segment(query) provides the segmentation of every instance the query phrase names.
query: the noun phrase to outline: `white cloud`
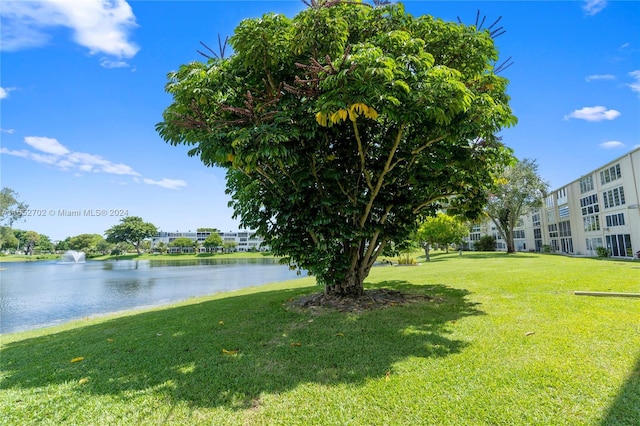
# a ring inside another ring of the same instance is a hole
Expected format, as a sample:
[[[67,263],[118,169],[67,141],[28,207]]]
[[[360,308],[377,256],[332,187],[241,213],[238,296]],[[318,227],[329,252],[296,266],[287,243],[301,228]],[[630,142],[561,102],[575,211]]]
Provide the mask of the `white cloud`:
[[[582,8],[586,15],[593,16],[597,14],[603,10],[607,5],[607,0],[584,0],[583,6]]]
[[[138,52],[139,47],[129,39],[129,34],[133,28],[138,27],[130,5],[124,0],[99,0],[87,1],[51,0],[18,1],[14,0],[3,0],[2,12],[3,33],[0,50],[13,51],[45,45],[50,40],[49,29],[56,27],[65,27],[72,30],[73,38],[76,43],[89,49],[89,53],[93,55],[99,52],[120,58],[131,58]]]
[[[585,79],[588,83],[589,82],[596,80],[615,80],[615,76],[610,74],[597,74],[595,75],[591,75],[586,77]]]
[[[632,83],[627,85],[631,88],[631,90],[635,92],[640,93],[640,70],[636,70],[631,72],[628,74],[636,80]]]
[[[598,145],[602,148],[607,149],[614,149],[621,148],[625,147],[625,144],[619,141],[608,141],[600,144]]]
[[[30,153],[26,150],[10,150],[6,148],[2,147],[0,147],[0,154],[12,155],[13,156],[19,157],[28,158]]]
[[[66,159],[81,170],[85,171],[102,172],[111,174],[122,175],[140,176],[141,175],[128,165],[122,164],[115,164],[99,155],[79,152],[70,152]]]
[[[0,132],[2,133],[13,134],[15,133],[15,129],[4,129],[0,128]]]
[[[8,88],[6,88],[0,87],[0,99],[4,99],[8,97],[10,92],[16,89],[12,87]]]
[[[612,120],[616,118],[622,114],[619,111],[607,108],[603,106],[595,106],[593,107],[583,107],[582,109],[576,110],[572,112],[568,115],[564,117],[564,120],[568,120],[569,118],[573,118],[580,119],[592,122],[596,122],[604,120]]]
[[[127,175],[140,176],[136,171],[129,166],[124,164],[119,163],[119,164],[110,163],[102,167],[101,171],[112,174],[121,175]]]
[[[179,189],[186,186],[187,184],[185,181],[165,178],[159,181],[157,181],[150,179],[144,178],[143,181],[144,183],[152,185],[157,185],[165,188],[172,189]]]
[[[120,60],[116,61],[110,60],[106,58],[101,58],[100,61],[100,65],[104,68],[110,69],[117,68],[125,68],[130,66],[129,63]]]
[[[29,136],[24,139],[25,143],[26,143],[35,149],[44,152],[48,154],[53,154],[58,156],[68,154],[70,151],[56,140],[57,139],[44,137]]]
[[[43,164],[51,165],[65,171],[74,170],[78,176],[80,172],[87,173],[103,173],[122,176],[131,176],[135,182],[140,182],[142,176],[130,166],[122,163],[115,163],[105,158],[100,155],[82,152],[72,151],[54,138],[34,136],[24,137],[24,142],[37,151],[21,150],[11,150],[0,146],[0,153],[27,159]],[[182,180],[164,178],[158,181],[146,178],[142,178],[144,183],[170,189],[179,189],[188,185]]]

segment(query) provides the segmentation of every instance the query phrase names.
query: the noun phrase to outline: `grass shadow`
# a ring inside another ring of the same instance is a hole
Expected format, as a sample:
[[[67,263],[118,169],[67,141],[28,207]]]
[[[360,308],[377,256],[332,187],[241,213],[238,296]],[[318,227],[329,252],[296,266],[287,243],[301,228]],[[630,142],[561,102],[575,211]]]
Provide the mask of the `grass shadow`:
[[[340,384],[360,384],[372,378],[384,378],[386,373],[393,370],[395,363],[408,357],[443,357],[462,351],[468,343],[449,337],[449,324],[463,317],[482,314],[477,305],[466,300],[468,292],[437,284],[418,287],[402,281],[388,281],[374,285],[432,297],[426,300],[358,313],[328,311],[294,310],[287,307],[287,301],[298,296],[318,291],[318,287],[259,293],[216,300],[113,319],[99,324],[6,344],[2,351],[2,381],[0,389],[38,389],[86,379],[84,384],[74,388],[74,392],[129,398],[140,393],[151,393],[165,400],[183,401],[194,406],[242,409],[259,404],[260,394],[285,392],[303,383]],[[84,357],[80,362],[70,362],[77,357]]]
[[[624,426],[622,425],[635,426],[640,425],[640,357],[637,358],[636,364],[617,396],[613,403],[609,408],[602,422],[602,426]]]

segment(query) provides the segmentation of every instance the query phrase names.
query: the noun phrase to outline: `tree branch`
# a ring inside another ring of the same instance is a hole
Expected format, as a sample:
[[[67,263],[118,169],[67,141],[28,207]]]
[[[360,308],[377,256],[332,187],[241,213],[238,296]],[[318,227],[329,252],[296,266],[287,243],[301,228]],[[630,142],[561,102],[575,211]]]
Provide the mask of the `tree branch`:
[[[443,135],[443,136],[438,137],[427,142],[425,144],[411,152],[412,155],[416,156],[422,151],[434,143],[438,142],[444,139],[447,135]]]
[[[434,202],[439,199],[446,198],[455,195],[454,193],[445,193],[429,199],[429,200],[423,203],[422,203],[413,209],[413,214],[418,214],[421,209],[426,207]]]
[[[359,224],[360,228],[363,227],[369,215],[374,202],[383,184],[385,175],[387,174],[390,169],[391,163],[401,141],[404,131],[406,125],[403,123],[400,127],[396,136],[393,147],[391,149],[382,172],[379,177],[375,187],[373,189],[366,207]]]
[[[360,136],[358,127],[356,121],[352,121],[353,125],[355,137],[357,142],[359,156],[360,158],[360,170],[362,175],[364,175],[368,188],[372,191],[374,191],[369,175],[366,172],[365,155],[362,142]]]

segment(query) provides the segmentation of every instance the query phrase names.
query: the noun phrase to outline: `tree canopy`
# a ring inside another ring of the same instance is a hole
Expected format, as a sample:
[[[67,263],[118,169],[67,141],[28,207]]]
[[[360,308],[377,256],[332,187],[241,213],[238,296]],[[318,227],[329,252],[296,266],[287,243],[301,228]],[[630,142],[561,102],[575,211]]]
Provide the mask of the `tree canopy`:
[[[417,227],[416,217],[436,214],[442,201],[471,217],[480,213],[486,200],[486,189],[493,183],[495,174],[512,156],[496,135],[503,127],[515,124],[506,93],[507,80],[493,72],[498,53],[489,32],[427,16],[413,17],[399,3],[371,7],[356,1],[316,1],[292,18],[273,13],[241,22],[230,39],[232,56],[210,58],[206,63],[191,62],[168,74],[166,90],[174,98],[156,129],[167,143],[192,145],[189,155],[199,156],[205,165],[227,168],[227,193],[231,195],[231,205],[242,226],[257,231],[274,252],[288,263],[311,272],[329,295],[356,296],[363,293],[363,282],[380,253],[390,241],[406,241]]]
[[[3,250],[12,248],[15,249],[19,246],[20,242],[15,234],[13,229],[8,226],[0,226],[0,249],[4,249]]]
[[[10,228],[13,223],[20,219],[24,214],[28,208],[28,205],[18,199],[19,194],[11,188],[3,187],[0,191],[0,223],[6,222]]]
[[[80,251],[84,252],[89,255],[98,252],[98,246],[104,239],[101,235],[97,234],[80,234],[72,237],[68,237],[63,241],[56,247],[59,250],[71,250]]]
[[[218,233],[212,232],[205,240],[202,245],[207,248],[209,250],[214,249],[219,247],[223,247],[224,242],[222,238]]]
[[[207,232],[216,233],[221,232],[216,228],[212,228],[200,227],[202,228],[197,228],[196,232]]]
[[[538,166],[535,160],[525,159],[508,166],[498,180],[495,188],[491,190],[488,203],[485,209],[486,213],[495,225],[502,238],[507,243],[507,253],[515,253],[513,231],[521,216],[542,205],[543,200],[547,193],[549,184],[538,175]]]
[[[429,250],[432,245],[438,245],[447,248],[451,244],[461,244],[464,237],[469,234],[469,228],[460,218],[449,215],[443,212],[438,212],[436,216],[432,217],[428,217],[421,223],[417,232],[415,238],[424,250],[426,260],[430,261]]]
[[[129,216],[121,219],[119,224],[117,224],[105,231],[106,240],[111,243],[117,243],[124,242],[132,244],[136,248],[137,254],[141,254],[141,244],[144,239],[154,236],[157,232],[156,226],[148,222],[144,222],[142,218],[137,216]]]
[[[179,237],[169,243],[169,246],[172,247],[181,248],[181,252],[185,249],[192,249],[198,246],[198,242],[191,239],[187,237]]]

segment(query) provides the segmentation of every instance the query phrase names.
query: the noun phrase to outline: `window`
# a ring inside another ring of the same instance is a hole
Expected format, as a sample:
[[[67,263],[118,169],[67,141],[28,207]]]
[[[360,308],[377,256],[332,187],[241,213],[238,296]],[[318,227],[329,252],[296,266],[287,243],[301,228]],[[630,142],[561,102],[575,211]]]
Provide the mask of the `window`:
[[[550,195],[546,197],[545,202],[546,206],[549,207],[553,207],[554,205],[554,199],[553,195]]]
[[[514,230],[513,233],[513,238],[516,239],[524,239],[525,237],[525,231],[523,230]]]
[[[620,234],[616,235],[607,235],[606,238],[607,247],[609,250],[611,256],[618,257],[632,257],[632,251],[630,234]]]
[[[606,226],[609,227],[617,226],[621,226],[625,225],[624,214],[625,213],[617,213],[619,214],[608,215],[605,217],[606,221]]]
[[[573,247],[572,238],[561,238],[560,240],[562,248],[561,252],[566,253],[573,253]]]
[[[570,237],[571,235],[570,221],[563,221],[565,222],[561,222],[558,224],[559,234],[560,237]]]
[[[586,241],[586,246],[588,251],[593,252],[598,248],[596,247],[604,247],[602,238],[601,237],[597,237],[595,238],[587,238]]]
[[[569,217],[569,213],[570,213],[568,204],[560,207],[559,208],[558,210],[559,218],[564,218]]]
[[[558,225],[556,224],[550,224],[549,226],[548,224],[549,237],[552,238],[557,238],[558,236]]]
[[[616,180],[621,178],[621,169],[619,164],[610,167],[600,172],[601,184],[605,184]]]
[[[532,218],[533,226],[535,227],[539,227],[541,226],[540,219],[540,214],[538,213],[534,213],[533,215],[532,213]]]
[[[561,189],[556,192],[557,203],[558,205],[567,203],[567,189],[566,187]]]
[[[591,174],[590,176],[584,177],[581,179],[579,184],[580,186],[580,191],[582,194],[593,190],[594,188],[593,177]]]
[[[480,240],[481,235],[480,232],[473,232],[469,234],[469,240],[472,241],[476,241]]]
[[[622,186],[609,190],[603,192],[603,196],[604,204],[605,208],[609,208],[617,206],[624,205],[625,201],[624,191]]]
[[[589,196],[581,198],[580,201],[580,205],[582,209],[582,215],[584,216],[590,214],[598,213],[599,211],[598,199],[597,194],[594,194]]]
[[[583,219],[584,231],[587,232],[600,230],[599,215],[591,215],[583,217]]]
[[[541,229],[539,228],[537,228],[533,230],[534,232],[534,238],[536,239],[540,239],[542,238]]]

